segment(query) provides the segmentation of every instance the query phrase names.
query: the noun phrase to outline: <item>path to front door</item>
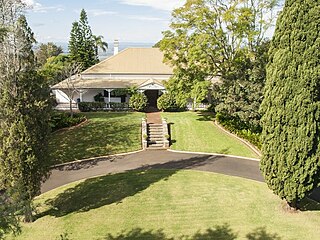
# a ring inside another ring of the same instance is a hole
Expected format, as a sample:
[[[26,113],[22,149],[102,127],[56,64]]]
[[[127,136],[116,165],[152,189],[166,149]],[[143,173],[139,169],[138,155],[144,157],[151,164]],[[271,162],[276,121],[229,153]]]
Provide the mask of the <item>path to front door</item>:
[[[146,112],[147,116],[147,123],[150,124],[160,124],[162,123],[160,111],[159,110],[155,108],[149,107]]]

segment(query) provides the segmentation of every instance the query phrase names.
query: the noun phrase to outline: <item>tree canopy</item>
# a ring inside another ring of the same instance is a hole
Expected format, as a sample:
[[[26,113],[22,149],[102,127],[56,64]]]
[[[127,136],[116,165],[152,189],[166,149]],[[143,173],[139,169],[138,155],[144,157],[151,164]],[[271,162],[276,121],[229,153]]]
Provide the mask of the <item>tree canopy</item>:
[[[266,182],[273,191],[292,206],[296,207],[298,202],[310,193],[315,187],[319,186],[320,176],[320,163],[319,159],[320,153],[320,84],[320,10],[318,1],[287,0],[284,8],[277,22],[275,33],[271,43],[270,56],[270,61],[267,68],[267,80],[263,102],[261,106],[263,130],[262,139],[263,144],[262,148],[263,156],[260,166]]]
[[[233,94],[240,88],[239,95],[243,90],[251,95],[257,93],[257,96],[248,96],[247,102],[251,99],[254,101],[261,97],[265,76],[266,53],[269,45],[266,41],[265,36],[266,31],[274,24],[274,17],[278,1],[276,0],[259,0],[255,1],[245,0],[229,0],[225,1],[219,0],[188,0],[184,6],[173,11],[173,19],[170,26],[171,30],[164,32],[164,36],[160,43],[160,48],[164,53],[166,61],[173,65],[175,74],[172,79],[168,82],[167,87],[176,97],[176,101],[180,106],[185,104],[186,100],[191,97],[192,92],[198,82],[207,80],[217,76],[223,79],[223,84],[214,91],[219,94],[215,96],[217,105],[225,103],[223,99],[229,97],[228,92],[222,89],[234,88]],[[245,106],[241,105],[237,111],[243,113],[234,115],[245,116]],[[259,104],[252,110],[258,115]],[[244,86],[250,89],[242,89],[238,86]],[[255,103],[249,103],[253,106]]]
[[[40,45],[36,51],[36,56],[37,60],[40,65],[44,65],[46,62],[48,58],[57,56],[62,53],[63,53],[63,50],[61,46],[57,46],[57,45],[51,42],[47,43],[43,43],[41,44]]]
[[[69,51],[71,60],[81,65],[83,70],[88,68],[98,62],[98,57],[96,54],[96,48],[95,41],[92,34],[91,28],[88,22],[87,12],[82,8],[80,15],[80,21],[72,23],[72,28],[70,36],[69,45]]]
[[[44,79],[38,73],[34,53],[32,49],[35,42],[33,33],[28,25],[25,17],[18,11],[21,1],[10,1],[7,6],[8,10],[11,14],[6,16],[8,19],[4,24],[9,30],[3,41],[0,45],[1,54],[0,63],[0,136],[0,176],[6,176],[0,180],[2,186],[8,195],[9,202],[19,207],[19,209],[25,217],[25,221],[32,221],[32,199],[39,194],[42,181],[48,176],[50,164],[47,159],[47,138],[50,132],[49,123],[50,110],[49,89]],[[14,44],[11,43],[14,38]]]

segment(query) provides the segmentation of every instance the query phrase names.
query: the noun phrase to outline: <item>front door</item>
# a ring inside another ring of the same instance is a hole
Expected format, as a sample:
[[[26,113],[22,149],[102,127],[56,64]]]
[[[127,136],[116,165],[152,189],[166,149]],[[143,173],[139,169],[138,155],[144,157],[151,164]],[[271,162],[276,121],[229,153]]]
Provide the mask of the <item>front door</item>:
[[[157,90],[147,90],[144,92],[148,99],[148,106],[153,107],[157,107],[157,100],[159,96],[159,91]]]

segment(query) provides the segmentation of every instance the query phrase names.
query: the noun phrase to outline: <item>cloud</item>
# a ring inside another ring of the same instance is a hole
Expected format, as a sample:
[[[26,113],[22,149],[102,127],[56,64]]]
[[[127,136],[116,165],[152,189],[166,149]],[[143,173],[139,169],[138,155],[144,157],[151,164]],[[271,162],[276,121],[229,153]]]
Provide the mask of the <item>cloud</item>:
[[[45,13],[49,11],[56,11],[58,12],[66,10],[60,5],[54,6],[44,6],[41,4],[33,0],[22,0],[22,2],[26,4],[26,5],[31,11],[36,12]]]
[[[171,11],[176,8],[179,7],[180,7],[186,2],[183,0],[160,0],[162,1],[156,0],[120,0],[121,3],[129,5],[140,6],[144,6],[151,7],[155,9],[163,10],[167,11]]]
[[[95,17],[99,16],[110,15],[114,15],[118,13],[113,11],[108,11],[97,9],[90,9],[85,11],[87,11],[87,12]],[[79,12],[80,14],[80,11]]]

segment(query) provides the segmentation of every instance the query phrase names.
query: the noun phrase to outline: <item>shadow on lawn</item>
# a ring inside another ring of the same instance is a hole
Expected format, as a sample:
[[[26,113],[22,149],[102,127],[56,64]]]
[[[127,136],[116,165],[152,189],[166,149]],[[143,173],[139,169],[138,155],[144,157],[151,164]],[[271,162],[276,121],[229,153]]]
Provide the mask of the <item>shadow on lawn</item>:
[[[37,218],[49,215],[60,217],[64,216],[70,213],[83,212],[98,208],[107,205],[115,203],[120,204],[122,200],[130,196],[133,196],[141,192],[149,187],[156,182],[167,179],[181,169],[190,169],[204,165],[208,161],[212,162],[217,160],[222,157],[216,156],[201,156],[163,163],[143,166],[128,172],[121,173],[90,179],[88,179],[72,188],[66,190],[53,199],[49,199],[46,204],[52,207],[49,210],[38,215]],[[159,171],[151,171],[155,169]]]
[[[218,225],[213,228],[209,228],[204,232],[199,232],[192,236],[183,236],[176,238],[171,238],[166,236],[163,230],[151,231],[144,231],[139,228],[134,229],[128,232],[123,232],[115,236],[108,234],[105,240],[138,240],[142,239],[149,240],[173,240],[177,239],[190,240],[233,240],[237,239],[238,235],[232,230],[228,224]],[[265,228],[259,228],[246,235],[247,240],[280,240],[281,238],[276,234],[271,234],[267,232]]]
[[[197,121],[213,121],[214,117],[214,113],[208,112],[197,112],[197,116],[200,118],[197,118]]]
[[[80,212],[84,212],[114,203],[121,204],[122,200],[130,196],[137,194],[146,189],[151,185],[161,180],[166,180],[177,171],[175,170],[166,170],[154,172],[149,171],[133,171],[100,177],[92,179],[88,179],[72,188],[68,189],[59,195],[54,199],[49,199],[46,203],[47,205],[51,205],[51,209],[37,216],[39,218],[46,215],[50,215],[58,217],[64,216],[70,213]]]

